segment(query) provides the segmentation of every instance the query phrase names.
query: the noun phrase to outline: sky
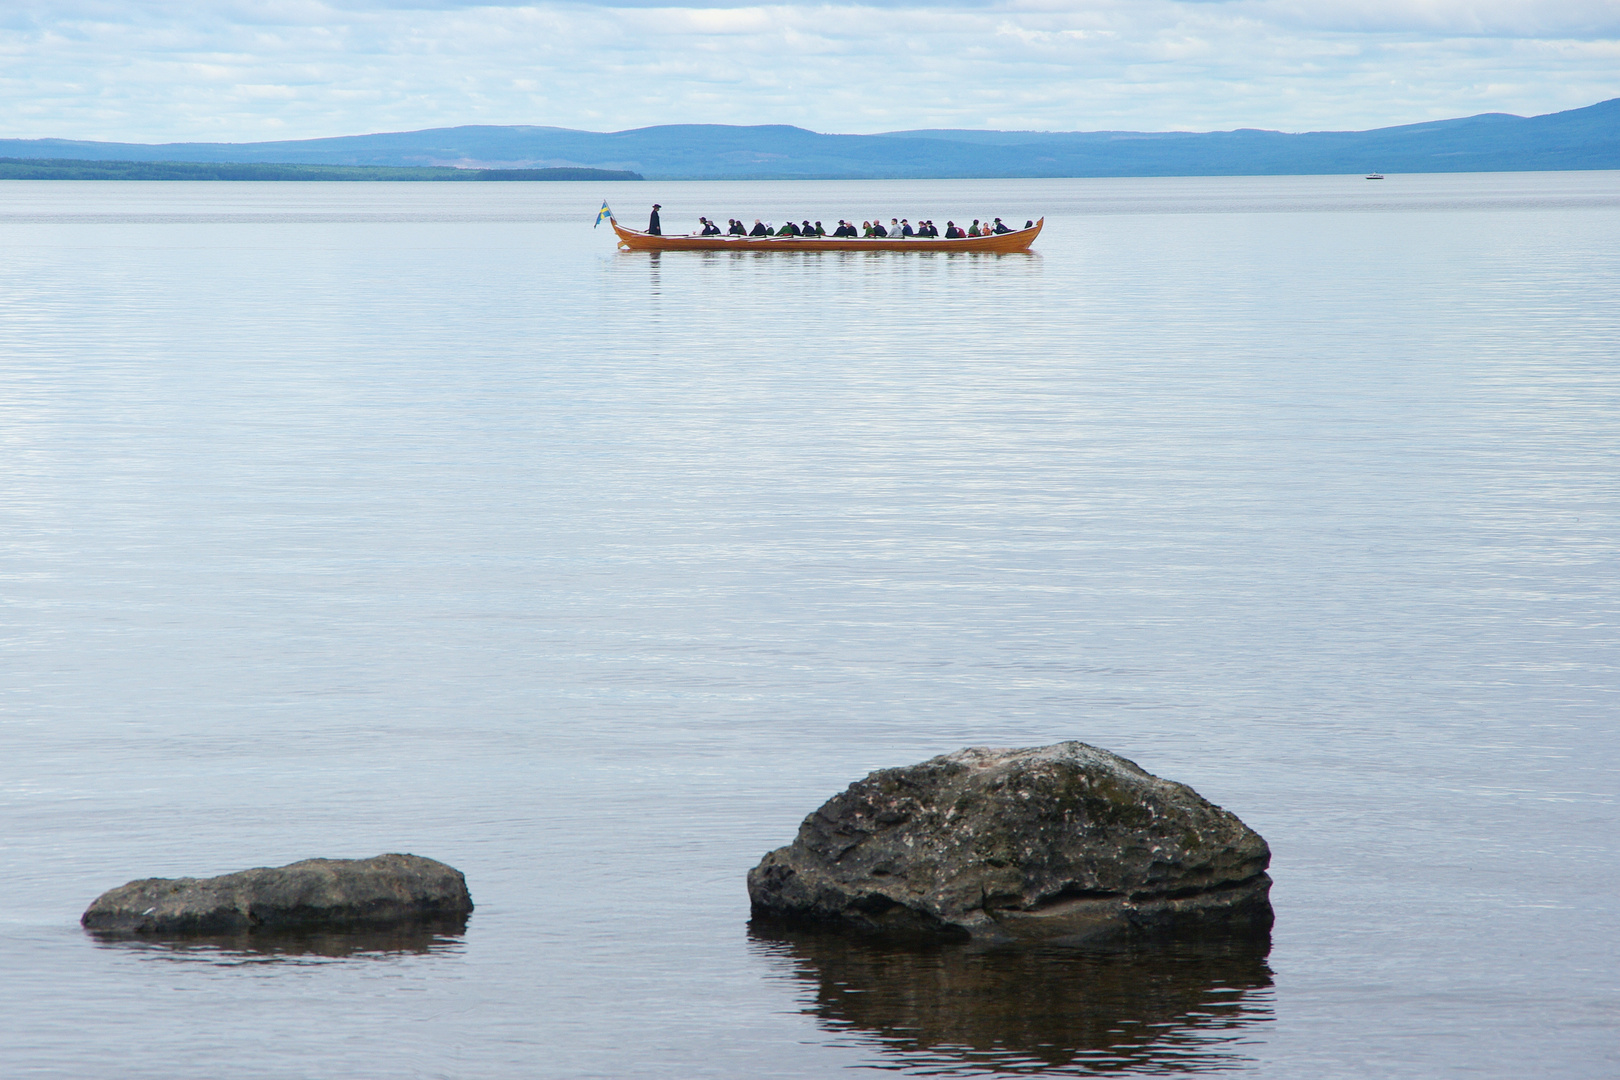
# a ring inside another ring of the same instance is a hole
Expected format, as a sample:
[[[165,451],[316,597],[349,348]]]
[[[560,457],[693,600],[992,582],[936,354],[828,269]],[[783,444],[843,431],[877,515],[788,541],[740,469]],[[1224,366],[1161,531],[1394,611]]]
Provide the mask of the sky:
[[[471,124],[530,124],[606,131],[670,123],[793,124],[824,132],[865,133],[933,127],[1056,130],[1360,129],[1495,111],[1535,116],[1620,96],[1620,0],[971,0],[761,5],[719,0],[698,6],[667,6],[655,0],[608,3],[481,3],[434,0],[0,0],[0,137],[52,137],[139,142],[293,139]]]

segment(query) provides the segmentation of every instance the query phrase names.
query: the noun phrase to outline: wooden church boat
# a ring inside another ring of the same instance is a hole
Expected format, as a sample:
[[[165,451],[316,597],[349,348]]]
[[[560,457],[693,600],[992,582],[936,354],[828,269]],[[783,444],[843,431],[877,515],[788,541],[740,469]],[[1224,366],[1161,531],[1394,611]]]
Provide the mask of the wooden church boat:
[[[1028,251],[1044,225],[1044,216],[1030,227],[1005,233],[952,239],[938,238],[877,238],[817,236],[754,237],[725,235],[703,236],[694,234],[657,236],[625,228],[613,219],[609,221],[618,237],[618,248],[627,251],[885,251],[905,252],[1012,253]]]

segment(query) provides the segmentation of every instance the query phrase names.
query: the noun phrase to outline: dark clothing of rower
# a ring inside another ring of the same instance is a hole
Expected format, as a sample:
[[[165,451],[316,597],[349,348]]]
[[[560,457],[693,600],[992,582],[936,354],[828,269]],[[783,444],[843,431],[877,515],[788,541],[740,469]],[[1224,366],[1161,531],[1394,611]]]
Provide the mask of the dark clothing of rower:
[[[874,222],[872,232],[873,236],[879,238],[885,238],[889,235],[886,227],[879,222]]]
[[[661,236],[661,225],[658,211],[661,207],[660,204],[653,204],[647,231],[649,235]]]
[[[728,231],[730,235],[742,236],[747,234],[747,230],[741,221],[737,219],[730,219]]]
[[[755,224],[749,235],[756,237],[764,237],[770,235],[769,231],[761,221],[757,218]]]
[[[994,223],[993,234],[1004,234],[1012,231],[1005,225],[999,217],[994,219]]]

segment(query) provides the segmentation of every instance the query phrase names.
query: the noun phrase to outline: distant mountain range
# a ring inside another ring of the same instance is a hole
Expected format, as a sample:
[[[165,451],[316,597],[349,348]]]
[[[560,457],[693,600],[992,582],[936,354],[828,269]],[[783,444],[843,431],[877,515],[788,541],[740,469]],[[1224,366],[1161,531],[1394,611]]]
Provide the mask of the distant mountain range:
[[[1288,133],[1248,129],[1225,132],[1015,132],[923,129],[874,135],[829,135],[789,126],[670,125],[601,134],[553,127],[474,126],[284,142],[139,144],[0,138],[0,158],[92,161],[247,163],[406,168],[450,167],[492,170],[578,168],[629,171],[654,179],[818,179],[1065,177],[1620,169],[1620,102],[1619,97],[1589,107],[1528,118],[1499,113],[1356,132]]]

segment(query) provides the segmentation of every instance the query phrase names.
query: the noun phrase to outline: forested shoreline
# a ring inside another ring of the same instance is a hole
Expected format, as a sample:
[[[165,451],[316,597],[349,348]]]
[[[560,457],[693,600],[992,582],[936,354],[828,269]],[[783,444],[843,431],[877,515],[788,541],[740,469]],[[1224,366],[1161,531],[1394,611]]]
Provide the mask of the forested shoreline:
[[[416,181],[439,182],[492,181],[624,181],[644,179],[632,171],[566,167],[537,169],[462,169],[450,167],[349,166],[265,163],[234,163],[0,158],[0,179],[23,180],[159,180],[252,181]]]

